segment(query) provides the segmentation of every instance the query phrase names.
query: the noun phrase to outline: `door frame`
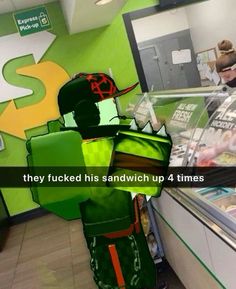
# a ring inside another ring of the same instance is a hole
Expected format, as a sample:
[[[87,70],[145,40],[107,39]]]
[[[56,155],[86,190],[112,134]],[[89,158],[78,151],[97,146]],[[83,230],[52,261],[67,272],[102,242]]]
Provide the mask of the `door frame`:
[[[145,49],[154,48],[157,58],[157,59],[159,58],[158,53],[159,55],[158,50],[158,49],[156,45],[154,43],[153,45],[149,45],[141,47],[139,48],[138,46],[138,51],[144,50]],[[164,86],[164,85],[161,71],[160,66],[157,64],[161,79],[161,80],[163,84],[163,88]],[[146,79],[145,74],[144,75],[146,84],[148,87]],[[138,53],[140,58],[141,61],[140,53]],[[142,60],[141,62],[142,67],[143,69]],[[152,92],[152,91],[153,90],[149,91]],[[144,73],[144,70],[143,71]]]
[[[123,14],[123,19],[127,34],[131,49],[139,80],[142,91],[143,92],[148,92],[148,88],[141,60],[139,53],[138,46],[135,36],[132,24],[132,21],[159,13],[165,11],[172,9],[176,9],[178,7],[182,7],[188,5],[190,5],[196,2],[207,1],[205,0],[184,0],[182,1],[184,2],[173,5],[171,4],[164,7],[159,7],[161,6],[157,5],[139,10]]]
[[[138,44],[137,44],[132,24],[132,21],[144,17],[153,15],[164,10],[159,7],[159,5],[155,6],[136,11],[128,13],[123,14],[123,19],[125,26],[128,38],[133,56],[134,61],[139,80],[140,85],[142,90],[142,92],[149,92],[148,87],[145,76],[142,64],[140,55],[139,54]]]

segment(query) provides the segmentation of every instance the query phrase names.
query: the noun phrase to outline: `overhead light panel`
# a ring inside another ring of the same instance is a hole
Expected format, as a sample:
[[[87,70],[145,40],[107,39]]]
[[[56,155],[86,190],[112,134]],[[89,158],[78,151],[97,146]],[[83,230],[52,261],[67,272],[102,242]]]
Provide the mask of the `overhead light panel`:
[[[95,3],[96,5],[101,6],[109,3],[113,1],[114,0],[97,0]]]

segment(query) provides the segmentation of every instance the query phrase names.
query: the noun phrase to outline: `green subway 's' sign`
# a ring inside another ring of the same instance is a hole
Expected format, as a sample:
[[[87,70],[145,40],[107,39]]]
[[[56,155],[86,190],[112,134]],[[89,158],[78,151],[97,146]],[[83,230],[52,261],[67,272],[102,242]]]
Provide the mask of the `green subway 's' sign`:
[[[36,8],[20,12],[14,13],[14,18],[19,32],[21,36],[24,36],[33,33],[39,32],[45,30],[51,29],[51,25],[49,17],[47,11],[45,7],[38,7]]]

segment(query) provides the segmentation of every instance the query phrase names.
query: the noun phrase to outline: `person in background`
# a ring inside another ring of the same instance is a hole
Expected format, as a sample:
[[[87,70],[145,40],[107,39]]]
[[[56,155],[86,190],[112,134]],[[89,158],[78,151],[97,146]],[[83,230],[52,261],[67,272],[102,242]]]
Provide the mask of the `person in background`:
[[[236,87],[236,51],[233,47],[232,41],[227,40],[223,40],[217,44],[221,55],[217,58],[215,66],[217,72],[221,78],[222,84],[225,84],[231,88]],[[214,158],[219,155],[225,151],[229,150],[229,143],[230,139],[226,138],[220,144],[216,144],[212,147],[209,147],[199,152],[199,155],[197,161],[197,166],[215,166]],[[209,117],[212,115],[219,104],[219,102],[215,108],[211,107],[212,103],[216,102],[213,100],[208,107],[208,111]]]
[[[222,82],[230,87],[236,87],[236,51],[233,47],[233,45],[231,41],[227,40],[222,40],[222,41],[218,43],[218,48],[221,54],[219,58],[216,61],[216,69],[218,73],[222,80]]]
[[[227,40],[221,40],[217,45],[220,52],[220,56],[217,58],[215,66],[216,66],[216,70],[219,75],[221,79],[221,84],[225,84],[230,87],[236,87],[236,51],[233,47],[233,45],[231,41]],[[217,108],[222,104],[223,100],[217,99],[213,99],[212,101],[212,97],[206,97],[205,101],[209,118],[213,115]],[[227,89],[226,86],[225,89]]]

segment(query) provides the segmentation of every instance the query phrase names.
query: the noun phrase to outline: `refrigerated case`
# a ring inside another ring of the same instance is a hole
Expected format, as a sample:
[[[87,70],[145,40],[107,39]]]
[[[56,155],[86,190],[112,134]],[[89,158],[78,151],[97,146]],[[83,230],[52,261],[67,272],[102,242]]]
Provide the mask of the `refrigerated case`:
[[[144,128],[147,122],[150,122],[156,132],[165,123],[167,133],[171,135],[173,145],[170,158],[170,167],[193,166],[236,166],[236,93],[230,92],[223,87],[217,87],[212,90],[194,89],[191,90],[167,91],[156,93],[149,93],[137,95],[133,102],[129,104],[126,110],[134,117],[140,128]],[[171,191],[180,192],[188,198],[199,207],[206,210],[226,231],[235,238],[236,234],[236,193],[234,187],[228,188],[178,188],[167,188],[164,190]]]
[[[233,94],[224,101],[224,102],[215,112],[209,120],[202,134],[195,147],[192,159],[191,160],[190,165],[194,166],[221,167],[226,169],[221,171],[228,175],[230,171],[234,172],[236,165],[236,95]],[[231,235],[235,238],[236,234],[236,192],[234,183],[232,183],[232,187],[210,187],[198,189],[182,190],[186,194],[192,196],[192,199],[195,199],[200,206],[205,207],[208,205],[211,211],[217,216],[221,215],[222,217],[223,228]]]
[[[167,131],[171,136],[173,144],[170,159],[170,167],[209,167],[232,168],[236,167],[236,92],[224,87],[217,88],[178,90],[180,91],[165,91],[157,93],[148,93],[136,96],[127,106],[123,114],[128,113],[134,117],[141,128],[145,127],[146,123],[150,121],[156,132],[164,123]],[[220,288],[236,288],[236,283],[233,272],[236,264],[236,195],[234,182],[230,187],[215,186],[211,187],[194,187],[194,182],[191,186],[183,187],[178,186],[172,187],[164,187],[161,198],[152,198],[151,205],[157,217],[163,219],[166,223],[187,246],[213,276]],[[190,288],[197,288],[192,284]],[[199,287],[207,285],[195,285]],[[163,240],[164,245],[165,249],[165,240]]]
[[[196,127],[192,136],[189,140],[187,149],[183,159],[183,165],[187,165],[193,167],[208,167],[221,168],[220,175],[212,176],[215,180],[215,187],[208,187],[196,188],[193,183],[191,188],[176,188],[168,189],[180,194],[180,195],[195,206],[198,210],[207,215],[210,220],[219,227],[218,232],[221,232],[221,236],[236,250],[236,197],[235,184],[236,150],[236,94],[232,93],[217,108],[202,128]],[[229,178],[230,172],[233,176],[233,180],[230,187],[224,187],[216,184],[220,183],[220,178]],[[224,235],[228,237],[226,239]]]

